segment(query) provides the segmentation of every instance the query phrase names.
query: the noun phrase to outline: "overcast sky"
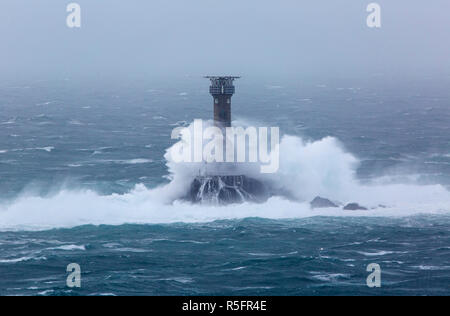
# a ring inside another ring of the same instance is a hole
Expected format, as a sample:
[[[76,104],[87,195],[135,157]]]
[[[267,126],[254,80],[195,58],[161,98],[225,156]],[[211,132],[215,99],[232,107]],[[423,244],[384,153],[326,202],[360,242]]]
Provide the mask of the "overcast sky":
[[[129,74],[154,76],[169,75],[231,74],[286,77],[295,75],[314,76],[361,76],[374,73],[385,73],[418,75],[439,73],[448,75],[450,71],[450,0],[380,0],[382,19],[382,29],[368,29],[366,6],[372,1],[352,0],[160,0],[0,0],[0,78],[33,76],[52,77],[98,74],[119,76]],[[71,1],[81,4],[82,26],[79,30],[66,27],[66,7]]]

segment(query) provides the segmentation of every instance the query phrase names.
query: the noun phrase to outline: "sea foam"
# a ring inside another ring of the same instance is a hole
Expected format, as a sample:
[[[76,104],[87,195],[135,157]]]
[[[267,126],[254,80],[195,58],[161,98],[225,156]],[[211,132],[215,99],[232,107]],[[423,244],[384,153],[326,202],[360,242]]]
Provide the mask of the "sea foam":
[[[256,178],[270,185],[278,193],[265,203],[259,204],[245,203],[225,206],[207,205],[193,205],[179,200],[186,194],[193,179],[199,172],[200,165],[177,163],[170,160],[169,148],[165,156],[169,173],[170,183],[150,189],[139,183],[134,189],[125,194],[114,194],[105,196],[89,190],[62,190],[51,196],[36,196],[24,194],[14,200],[0,203],[0,230],[43,230],[55,228],[65,228],[89,224],[121,225],[126,223],[143,224],[158,224],[184,222],[189,223],[208,222],[220,220],[256,217],[271,219],[288,219],[318,216],[409,216],[419,214],[450,214],[450,192],[442,185],[422,185],[414,183],[391,183],[387,181],[375,181],[371,184],[361,184],[356,176],[359,160],[353,155],[345,150],[342,144],[335,138],[329,137],[316,141],[308,142],[297,136],[283,136],[280,145],[280,171],[274,174],[264,175],[257,172],[258,168],[242,167],[242,173]],[[309,203],[315,196],[320,196],[343,203],[356,202],[367,207],[369,211],[345,211],[341,208],[321,209],[312,210]],[[130,161],[130,163],[137,163],[142,161]]]

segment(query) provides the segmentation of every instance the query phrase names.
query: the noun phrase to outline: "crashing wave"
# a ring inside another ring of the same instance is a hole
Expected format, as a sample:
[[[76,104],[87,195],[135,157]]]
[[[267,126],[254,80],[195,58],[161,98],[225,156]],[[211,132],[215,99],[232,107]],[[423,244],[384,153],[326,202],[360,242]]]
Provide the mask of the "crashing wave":
[[[170,160],[170,156],[166,154],[170,183],[152,188],[147,188],[141,184],[126,194],[103,195],[87,190],[62,189],[53,195],[43,197],[25,192],[14,201],[0,201],[0,231],[19,230],[40,230],[65,227],[72,227],[89,224],[98,225],[119,225],[127,223],[144,224],[211,222],[218,220],[237,219],[256,217],[271,219],[285,219],[318,216],[409,216],[419,214],[450,214],[450,193],[442,184],[422,185],[412,181],[408,183],[395,182],[386,177],[376,179],[368,184],[361,184],[356,177],[357,158],[345,151],[337,139],[330,137],[308,143],[298,136],[283,136],[280,145],[280,170],[274,174],[261,174],[258,167],[244,165],[233,171],[233,177],[228,180],[222,176],[215,177],[212,172],[198,173],[206,167],[201,164],[190,164],[176,163]],[[310,203],[318,195],[345,205],[356,201],[368,207],[371,211],[344,211],[340,208],[324,208],[312,209]],[[238,202],[217,207],[216,202],[221,196]],[[267,201],[255,194],[255,190],[259,192],[267,190],[270,196]],[[264,190],[258,187],[247,179],[254,179],[265,186]],[[194,205],[188,202],[191,198],[206,202]],[[248,202],[240,203],[242,197],[248,198]],[[200,196],[192,193],[192,184],[195,192],[201,192]]]

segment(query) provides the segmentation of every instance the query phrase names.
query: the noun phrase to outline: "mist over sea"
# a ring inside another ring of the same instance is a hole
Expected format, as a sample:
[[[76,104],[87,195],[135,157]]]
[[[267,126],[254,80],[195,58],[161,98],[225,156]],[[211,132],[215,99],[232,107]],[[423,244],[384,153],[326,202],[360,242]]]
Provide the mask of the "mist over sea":
[[[212,119],[212,101],[208,91],[208,82],[198,75],[162,80],[82,80],[70,78],[55,80],[1,81],[0,90],[0,295],[212,295],[353,294],[450,295],[450,77],[441,76],[404,79],[378,74],[364,79],[351,78],[276,80],[245,77],[236,82],[236,93],[232,101],[233,124],[250,123],[256,126],[279,126],[282,135],[279,172],[263,179],[287,194],[269,199],[266,203],[223,206],[187,204],[178,200],[195,173],[166,159],[166,151],[176,142],[170,138],[173,127],[190,125],[194,119]],[[308,203],[318,195],[344,204],[355,202],[367,207],[368,211],[345,211],[341,208],[312,210]],[[66,288],[66,265],[77,262],[82,268],[82,288]],[[382,271],[382,288],[368,289],[366,266],[371,263],[380,264]]]

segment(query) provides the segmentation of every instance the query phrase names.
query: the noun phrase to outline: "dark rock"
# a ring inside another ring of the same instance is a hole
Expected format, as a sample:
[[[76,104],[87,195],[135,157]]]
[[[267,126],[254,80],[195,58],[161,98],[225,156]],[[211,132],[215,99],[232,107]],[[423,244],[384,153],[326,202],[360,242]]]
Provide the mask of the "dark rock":
[[[365,207],[361,206],[357,203],[349,203],[351,204],[347,204],[344,208],[344,210],[356,211],[357,210],[369,210]]]
[[[313,209],[318,208],[336,208],[339,206],[327,199],[321,197],[317,197],[312,201],[311,200],[310,204]]]
[[[193,203],[202,203],[223,205],[247,202],[252,202],[261,203],[267,201],[270,195],[265,185],[261,182],[255,179],[250,178],[246,176],[241,175],[239,176],[198,176],[191,184],[190,190],[186,199]]]

